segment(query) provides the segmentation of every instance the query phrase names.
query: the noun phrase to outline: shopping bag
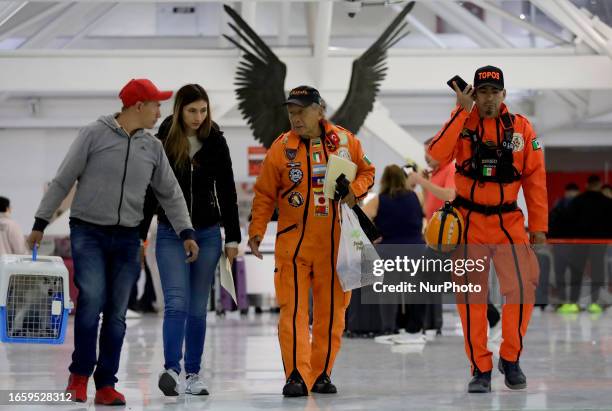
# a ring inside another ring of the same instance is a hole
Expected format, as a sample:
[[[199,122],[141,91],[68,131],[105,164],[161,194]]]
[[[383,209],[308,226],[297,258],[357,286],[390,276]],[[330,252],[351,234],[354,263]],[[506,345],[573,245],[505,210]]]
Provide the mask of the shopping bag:
[[[347,291],[373,284],[376,281],[383,281],[382,276],[375,277],[371,271],[371,262],[379,258],[377,253],[372,244],[360,226],[358,218],[354,211],[345,203],[340,205],[341,227],[341,232],[336,269],[340,283],[344,291]]]

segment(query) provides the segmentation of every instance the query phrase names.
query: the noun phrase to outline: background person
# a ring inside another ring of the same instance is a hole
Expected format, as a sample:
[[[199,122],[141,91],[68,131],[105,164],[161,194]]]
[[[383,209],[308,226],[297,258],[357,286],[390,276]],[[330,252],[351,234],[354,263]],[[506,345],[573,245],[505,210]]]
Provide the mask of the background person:
[[[8,198],[0,196],[0,255],[7,254],[27,254],[27,251],[25,237],[18,223],[11,218],[11,212],[10,201]]]
[[[586,267],[588,262],[590,266],[591,285],[590,283],[591,302],[586,309],[592,313],[599,313],[603,310],[599,300],[600,291],[605,281],[605,267],[606,245],[593,243],[599,239],[612,239],[612,201],[601,192],[602,184],[600,177],[596,175],[588,176],[586,190],[574,198],[569,204],[567,210],[567,222],[572,238],[594,240],[592,244],[575,244],[565,247],[569,255],[570,279],[570,292],[568,304],[560,307],[560,312],[565,313],[579,312],[578,303]]]

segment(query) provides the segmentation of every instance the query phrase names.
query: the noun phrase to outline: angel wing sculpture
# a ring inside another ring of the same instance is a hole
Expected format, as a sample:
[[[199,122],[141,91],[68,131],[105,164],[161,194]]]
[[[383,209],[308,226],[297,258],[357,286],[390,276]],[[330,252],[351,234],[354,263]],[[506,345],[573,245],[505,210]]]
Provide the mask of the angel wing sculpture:
[[[229,36],[223,36],[244,52],[238,66],[235,81],[239,109],[254,133],[255,138],[268,148],[280,134],[288,130],[290,126],[286,108],[283,104],[285,100],[285,90],[286,66],[257,34],[241,17],[234,9],[225,4],[224,8],[233,21],[229,25],[243,43]],[[372,109],[382,81],[386,76],[386,62],[387,50],[407,35],[405,16],[413,9],[415,1],[406,5],[374,43],[358,58],[353,61],[349,90],[343,102],[336,112],[330,117],[331,121],[355,133],[361,128],[367,115]]]

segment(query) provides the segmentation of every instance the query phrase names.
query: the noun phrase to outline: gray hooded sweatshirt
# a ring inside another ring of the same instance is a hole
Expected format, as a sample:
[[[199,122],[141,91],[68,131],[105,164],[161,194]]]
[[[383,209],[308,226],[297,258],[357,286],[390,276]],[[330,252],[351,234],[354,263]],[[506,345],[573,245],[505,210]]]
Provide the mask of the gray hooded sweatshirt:
[[[136,131],[131,137],[116,123],[114,115],[107,115],[81,129],[76,139],[72,144],[55,177],[44,195],[36,214],[35,230],[43,230],[75,182],[78,181],[76,192],[71,208],[71,217],[90,223],[105,226],[137,227],[143,219],[143,206],[147,187],[150,185],[176,232],[184,239],[193,237],[193,230],[185,200],[181,189],[171,168],[161,142],[142,129]]]

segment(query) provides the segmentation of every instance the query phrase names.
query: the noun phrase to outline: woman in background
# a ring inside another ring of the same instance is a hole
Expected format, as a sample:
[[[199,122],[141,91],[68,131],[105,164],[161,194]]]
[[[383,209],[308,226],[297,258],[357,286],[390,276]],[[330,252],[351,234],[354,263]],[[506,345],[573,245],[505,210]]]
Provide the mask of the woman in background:
[[[389,165],[384,169],[380,184],[380,193],[363,206],[363,210],[375,224],[382,234],[381,245],[414,244],[420,245],[424,244],[422,233],[423,221],[423,213],[421,203],[416,193],[407,186],[405,172],[398,165]],[[422,328],[421,313],[417,313],[414,305],[408,306],[401,304],[390,304],[388,298],[379,304],[361,304],[361,290],[354,290],[347,316],[347,336],[359,335],[374,336],[382,334],[393,334],[400,328],[405,328],[409,333],[419,332]],[[394,251],[390,253],[388,249],[380,249],[380,257],[384,259],[395,259]],[[387,273],[385,279],[391,279],[394,284],[396,277],[396,273]],[[403,308],[398,315],[399,307]],[[414,251],[411,247],[408,251]]]
[[[383,172],[380,193],[363,206],[363,210],[369,218],[373,220],[383,237],[381,244],[424,244],[422,233],[424,216],[421,201],[416,192],[407,186],[406,176],[402,168],[397,165],[388,165]]]

